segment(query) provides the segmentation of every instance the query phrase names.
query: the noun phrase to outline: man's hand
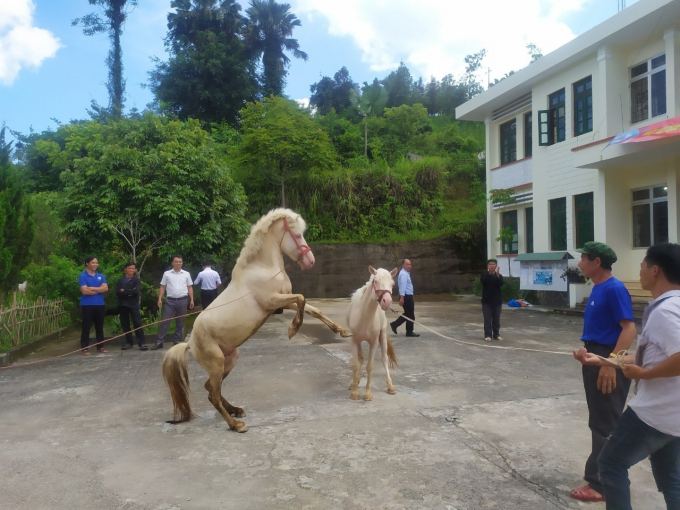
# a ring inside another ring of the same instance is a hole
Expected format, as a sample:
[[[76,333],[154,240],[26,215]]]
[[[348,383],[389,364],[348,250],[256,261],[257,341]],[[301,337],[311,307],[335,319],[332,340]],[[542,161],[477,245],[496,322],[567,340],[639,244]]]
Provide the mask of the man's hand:
[[[403,307],[404,303],[404,296],[400,296],[399,303],[399,305]]]
[[[598,378],[597,383],[597,389],[601,390],[603,394],[608,394],[612,392],[616,387],[616,370],[614,367],[610,367],[602,366],[600,369]]]
[[[499,275],[500,270],[498,265],[495,270],[495,274],[498,275]]]
[[[157,305],[159,309],[162,308],[162,301],[159,297],[158,303],[157,301]]]
[[[194,308],[194,302],[192,299],[189,304],[189,308],[190,310]]]
[[[583,365],[594,366],[605,366],[602,359],[598,356],[592,353],[588,353],[585,347],[580,348],[580,349],[573,351],[573,357]]]
[[[622,369],[624,376],[630,379],[645,379],[646,373],[648,371],[639,366],[634,364],[625,364]]]

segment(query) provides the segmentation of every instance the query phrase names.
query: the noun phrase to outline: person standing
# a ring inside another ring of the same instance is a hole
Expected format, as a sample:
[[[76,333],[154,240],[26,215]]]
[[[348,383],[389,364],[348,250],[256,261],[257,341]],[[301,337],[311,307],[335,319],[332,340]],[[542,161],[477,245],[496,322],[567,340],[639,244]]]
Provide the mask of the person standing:
[[[402,268],[398,277],[398,287],[400,295],[399,305],[403,307],[405,316],[411,319],[411,322],[401,316],[389,324],[394,334],[397,335],[397,328],[406,321],[406,337],[418,337],[421,335],[414,332],[414,323],[415,319],[414,306],[414,290],[410,273],[412,266],[410,259],[404,259],[402,262]]]
[[[207,309],[217,296],[217,287],[222,283],[219,273],[211,268],[211,263],[207,261],[203,264],[203,271],[200,272],[194,282],[194,285],[201,285],[200,289],[201,302],[203,310]]]
[[[172,257],[172,269],[165,272],[162,278],[159,293],[158,306],[162,311],[162,317],[163,321],[160,325],[158,339],[152,350],[161,349],[170,326],[171,319],[175,317],[175,330],[173,338],[173,345],[176,345],[182,341],[185,320],[184,315],[187,310],[187,302],[189,310],[194,308],[192,280],[190,274],[186,271],[182,269],[183,259],[179,254]],[[167,290],[167,296],[164,307],[162,299]]]
[[[680,510],[680,335],[680,244],[660,244],[649,248],[640,267],[640,282],[642,288],[651,292],[653,299],[644,312],[642,329],[635,354],[624,357],[623,374],[628,378],[638,380],[636,394],[619,420],[599,455],[598,462],[608,510],[631,510],[629,468],[649,456],[658,490],[663,493],[668,510]],[[582,349],[575,355],[584,365],[607,366],[606,361]]]
[[[578,266],[584,275],[594,282],[585,312],[582,340],[587,353],[598,355],[606,358],[623,350],[628,350],[635,339],[637,334],[633,315],[631,298],[623,283],[612,276],[612,265],[618,260],[615,251],[605,244],[598,242],[587,242],[582,249],[576,250],[582,254]],[[612,366],[595,366],[583,365],[582,375],[589,415],[589,427],[591,431],[591,453],[586,462],[584,479],[588,484],[570,491],[570,496],[575,499],[586,502],[604,501],[603,489],[598,468],[597,459],[608,438],[622,414],[631,382]],[[579,359],[579,351],[574,351],[574,358]]]
[[[126,263],[124,270],[124,276],[119,279],[116,285],[116,293],[118,300],[118,306],[122,328],[125,333],[126,342],[121,349],[125,350],[133,348],[133,338],[130,326],[130,319],[131,317],[140,350],[144,351],[148,349],[145,343],[145,338],[141,318],[140,307],[141,283],[140,279],[136,275],[136,264],[131,261]]]
[[[105,307],[103,293],[108,292],[108,287],[105,276],[97,271],[99,263],[97,258],[89,255],[85,260],[85,265],[86,269],[79,275],[79,282],[81,294],[80,303],[82,314],[81,347],[81,355],[90,355],[89,348],[89,336],[92,324],[95,326],[97,350],[101,353],[108,353],[101,343],[104,341],[104,329]]]
[[[484,321],[484,327],[485,341],[489,342],[493,339],[501,341],[505,340],[500,335],[500,318],[502,307],[501,287],[504,282],[497,263],[497,259],[492,258],[487,261],[487,271],[483,272],[480,276],[482,287],[482,306]]]

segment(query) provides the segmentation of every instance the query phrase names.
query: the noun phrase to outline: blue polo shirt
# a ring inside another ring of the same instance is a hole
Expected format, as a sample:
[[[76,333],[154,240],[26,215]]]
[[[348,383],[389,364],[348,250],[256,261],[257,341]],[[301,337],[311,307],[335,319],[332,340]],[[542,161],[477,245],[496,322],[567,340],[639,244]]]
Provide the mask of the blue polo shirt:
[[[612,277],[602,283],[594,286],[589,297],[585,312],[583,334],[580,340],[596,342],[600,344],[614,346],[617,342],[622,329],[619,323],[622,319],[634,320],[630,295],[622,282]]]
[[[79,287],[85,286],[92,287],[98,287],[107,282],[103,274],[97,272],[93,275],[91,275],[86,271],[85,271],[79,275]],[[90,306],[105,305],[103,294],[97,294],[95,295],[81,295],[80,302],[80,306]]]

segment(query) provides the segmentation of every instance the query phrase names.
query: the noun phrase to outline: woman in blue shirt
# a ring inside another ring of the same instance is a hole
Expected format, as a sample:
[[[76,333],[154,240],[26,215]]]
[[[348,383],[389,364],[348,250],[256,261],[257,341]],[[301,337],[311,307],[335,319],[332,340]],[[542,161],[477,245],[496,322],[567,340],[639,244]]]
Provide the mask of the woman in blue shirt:
[[[100,354],[109,352],[99,343],[104,341],[103,329],[104,325],[105,309],[103,294],[108,291],[108,286],[105,278],[103,274],[96,272],[99,264],[97,257],[90,256],[85,259],[86,270],[79,277],[79,283],[82,296],[80,302],[82,312],[81,355],[90,355],[89,348],[89,334],[93,322],[95,326],[97,347]]]

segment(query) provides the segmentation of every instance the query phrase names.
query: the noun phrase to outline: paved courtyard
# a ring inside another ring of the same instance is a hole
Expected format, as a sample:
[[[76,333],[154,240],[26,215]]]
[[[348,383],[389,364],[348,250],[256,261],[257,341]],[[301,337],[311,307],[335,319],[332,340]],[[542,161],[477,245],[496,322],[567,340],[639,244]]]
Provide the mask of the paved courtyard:
[[[172,405],[159,368],[164,351],[122,351],[114,344],[109,355],[73,356],[21,368],[0,371],[0,508],[5,509],[150,509],[504,509],[604,509],[604,504],[582,504],[568,498],[569,489],[579,485],[590,442],[579,364],[568,356],[486,348],[482,337],[481,310],[476,297],[446,302],[416,302],[416,318],[440,333],[480,345],[460,345],[417,328],[421,338],[392,338],[400,366],[392,375],[398,394],[386,394],[383,367],[376,363],[372,402],[350,401],[348,387],[351,375],[349,345],[309,316],[297,336],[288,341],[286,332],[293,313],[275,314],[243,348],[239,363],[222,388],[230,402],[245,408],[248,433],[232,433],[208,401],[203,385],[206,372],[191,359],[192,405],[197,418],[188,424],[170,425]],[[578,346],[583,319],[549,314],[536,310],[503,310],[502,330],[507,346],[566,351]],[[659,510],[666,507],[656,490],[647,460],[631,471],[634,509]],[[342,325],[347,299],[309,300]],[[19,362],[46,358],[78,347],[76,334]]]

